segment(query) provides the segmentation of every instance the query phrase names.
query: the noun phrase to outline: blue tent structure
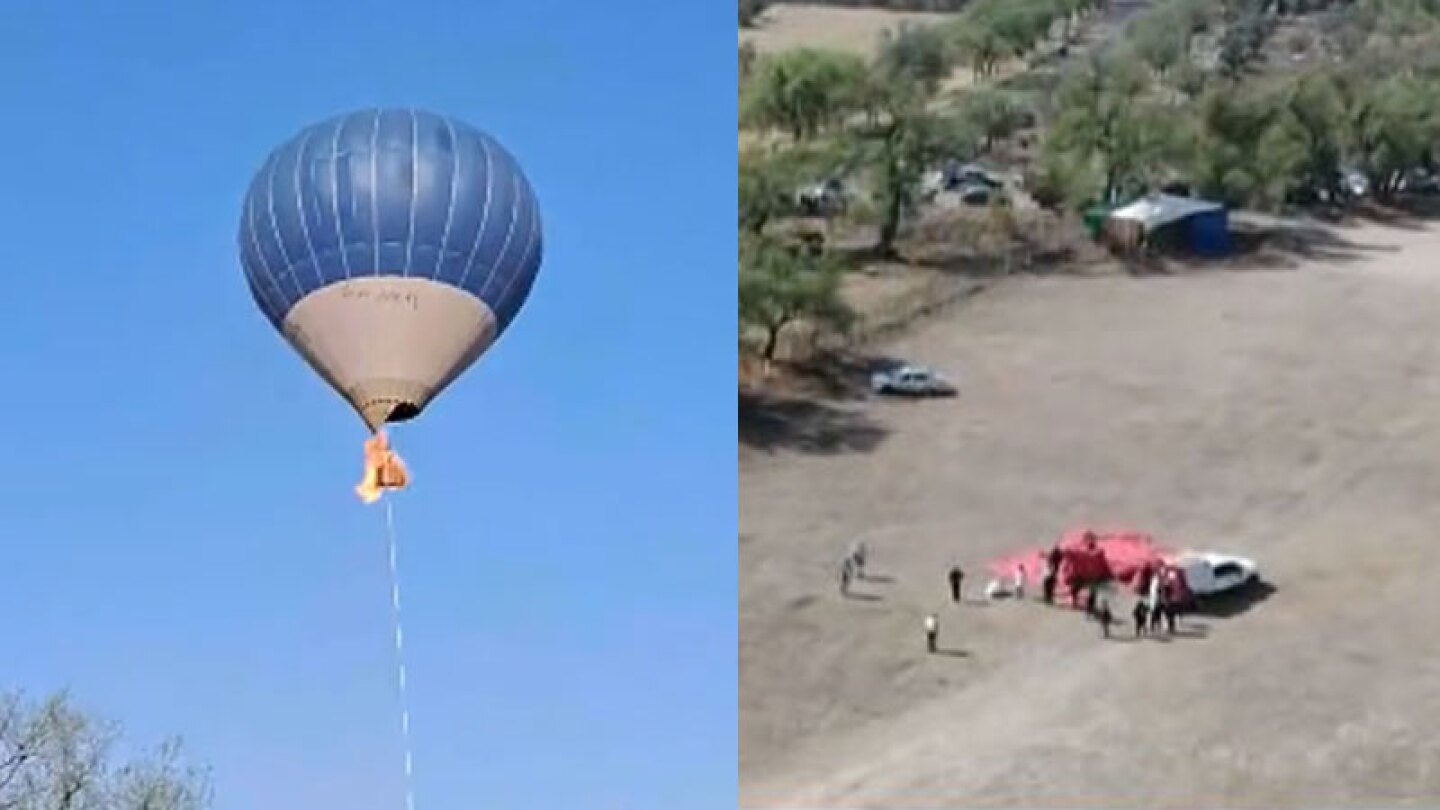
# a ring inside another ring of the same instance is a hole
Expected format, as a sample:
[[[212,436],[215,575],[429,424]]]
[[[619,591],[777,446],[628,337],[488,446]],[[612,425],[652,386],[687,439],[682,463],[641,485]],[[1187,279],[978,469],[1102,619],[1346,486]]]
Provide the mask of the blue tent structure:
[[[1151,194],[1113,211],[1109,214],[1110,230],[1125,235],[1124,241],[1138,245],[1162,242],[1201,256],[1216,257],[1228,255],[1233,249],[1227,209],[1221,203],[1166,194]]]
[[[1189,238],[1190,249],[1198,255],[1218,257],[1228,255],[1233,247],[1230,230],[1227,209],[1217,205],[1214,209],[1197,213],[1186,219],[1186,227]]]

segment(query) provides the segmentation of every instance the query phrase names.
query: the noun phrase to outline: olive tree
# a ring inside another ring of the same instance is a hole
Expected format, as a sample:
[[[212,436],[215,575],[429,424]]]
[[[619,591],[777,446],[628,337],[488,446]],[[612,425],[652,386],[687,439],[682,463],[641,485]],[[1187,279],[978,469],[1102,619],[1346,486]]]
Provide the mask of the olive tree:
[[[792,325],[804,321],[814,325],[843,330],[852,322],[853,314],[839,296],[843,269],[830,258],[778,240],[764,237],[746,237],[741,242],[739,276],[739,321],[742,332],[757,331],[763,335],[759,349],[760,356],[768,363],[774,360],[783,332]]]
[[[33,703],[17,693],[0,694],[0,808],[7,810],[203,810],[211,805],[207,774],[183,763],[179,741],[167,741],[158,750],[122,761],[114,755],[119,736],[117,727],[77,710],[64,693]]]
[[[750,69],[750,75],[742,90],[740,110],[742,125],[757,129],[773,129],[788,132],[797,142],[816,136],[826,127],[842,120],[860,104],[867,68],[864,61],[855,55],[812,48],[800,48],[759,58]]]

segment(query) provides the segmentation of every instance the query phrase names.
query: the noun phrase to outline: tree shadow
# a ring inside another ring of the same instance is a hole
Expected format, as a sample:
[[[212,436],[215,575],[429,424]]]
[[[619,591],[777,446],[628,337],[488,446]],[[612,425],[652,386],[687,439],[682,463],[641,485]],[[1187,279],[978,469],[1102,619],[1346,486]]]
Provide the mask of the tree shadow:
[[[844,593],[844,598],[855,601],[872,602],[884,601],[884,597],[878,594],[863,592],[859,592],[851,590]]]
[[[932,654],[942,656],[958,658],[969,658],[969,653],[961,648],[939,647],[938,645]]]
[[[790,370],[796,381],[808,389],[831,399],[855,401],[867,399],[870,394],[870,379],[874,373],[893,370],[905,364],[901,359],[885,355],[860,353],[844,351],[833,351],[819,354],[805,363],[793,365]]]
[[[1257,577],[1238,587],[1228,591],[1202,598],[1198,602],[1195,608],[1189,615],[1202,616],[1214,618],[1228,618],[1242,614],[1270,597],[1277,590],[1274,585]]]
[[[872,451],[883,441],[888,432],[862,413],[807,398],[795,398],[741,392],[739,396],[739,438],[741,443],[755,449],[770,452],[785,450],[822,455]]]
[[[1256,249],[1267,249],[1279,255],[1288,255],[1310,260],[1339,261],[1355,261],[1379,253],[1393,253],[1399,251],[1397,247],[1366,244],[1350,239],[1342,233],[1343,228],[1304,223],[1297,223],[1274,229],[1248,233],[1242,231],[1236,245]]]
[[[1130,275],[1140,277],[1190,275],[1208,272],[1241,272],[1295,270],[1308,263],[1343,264],[1358,262],[1377,255],[1399,252],[1399,247],[1364,243],[1345,237],[1342,226],[1310,223],[1294,223],[1271,227],[1238,227],[1232,230],[1232,251],[1225,256],[1207,257],[1176,251],[1163,251],[1141,255],[1121,255],[1117,257]]]
[[[1440,194],[1398,194],[1385,200],[1365,199],[1342,205],[1317,204],[1288,207],[1277,217],[1258,217],[1250,212],[1241,212],[1231,220],[1232,251],[1227,256],[1211,258],[1174,251],[1148,256],[1119,256],[1120,261],[1132,275],[1174,275],[1182,272],[1278,270],[1295,269],[1306,262],[1351,263],[1379,255],[1399,252],[1399,247],[1364,243],[1350,238],[1345,234],[1363,223],[1410,231],[1424,230],[1440,220]]]
[[[1417,231],[1427,228],[1440,218],[1440,195],[1430,194],[1401,194],[1383,201],[1364,201],[1345,210],[1340,218],[1339,225],[1344,227],[1355,222],[1366,222],[1404,230]]]
[[[1427,222],[1440,220],[1440,193],[1405,195],[1399,198],[1396,207],[1411,216]]]

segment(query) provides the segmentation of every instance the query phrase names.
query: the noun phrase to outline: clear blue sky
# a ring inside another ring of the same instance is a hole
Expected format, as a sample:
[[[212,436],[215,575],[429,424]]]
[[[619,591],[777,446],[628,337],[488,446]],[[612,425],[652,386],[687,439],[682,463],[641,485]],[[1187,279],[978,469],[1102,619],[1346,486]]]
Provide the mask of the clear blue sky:
[[[6,305],[0,352],[6,463],[1,464],[0,683],[38,694],[68,685],[82,705],[125,724],[129,738],[149,743],[179,732],[193,755],[213,766],[220,810],[401,807],[400,759],[382,512],[354,500],[364,431],[355,415],[298,360],[253,307],[235,254],[239,206],[249,178],[272,147],[322,117],[372,105],[417,106],[460,117],[493,134],[515,154],[538,191],[547,228],[545,263],[525,310],[496,346],[419,420],[395,431],[416,483],[397,503],[420,810],[490,807],[733,808],[735,800],[735,463],[733,385],[734,46],[729,5],[672,0],[608,3],[545,1],[7,3],[0,34],[3,176],[0,187]]]

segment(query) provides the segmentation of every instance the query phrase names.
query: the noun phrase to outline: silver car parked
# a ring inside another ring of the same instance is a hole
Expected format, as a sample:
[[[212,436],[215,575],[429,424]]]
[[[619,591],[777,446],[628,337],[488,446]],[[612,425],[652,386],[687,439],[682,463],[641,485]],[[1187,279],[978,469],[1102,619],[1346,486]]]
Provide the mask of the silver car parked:
[[[871,390],[876,394],[922,397],[935,396],[947,397],[956,395],[958,391],[954,385],[930,369],[921,366],[905,365],[894,369],[875,373],[871,378]]]

